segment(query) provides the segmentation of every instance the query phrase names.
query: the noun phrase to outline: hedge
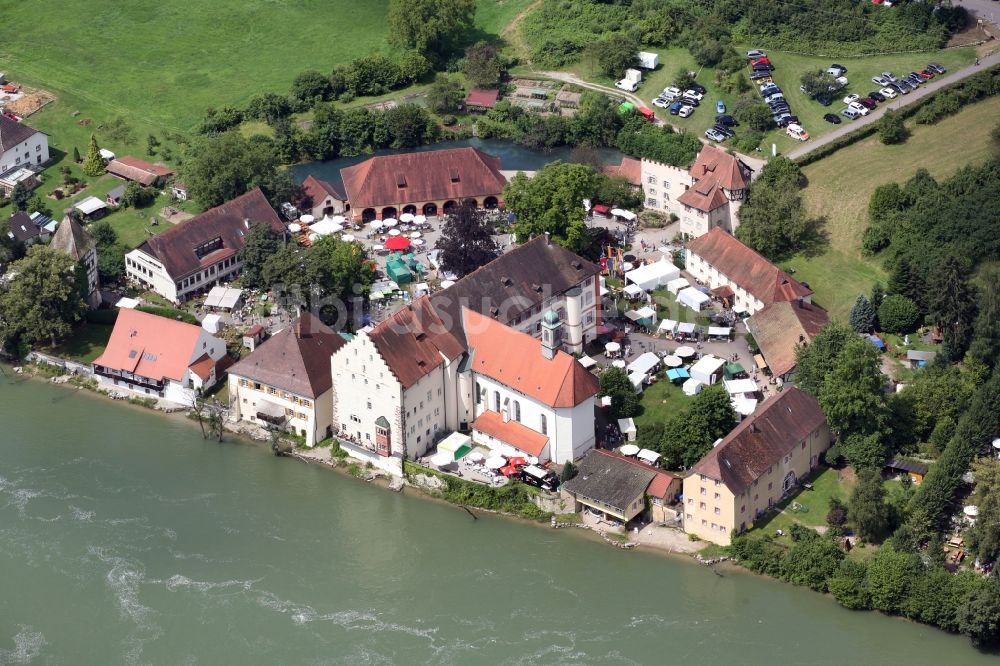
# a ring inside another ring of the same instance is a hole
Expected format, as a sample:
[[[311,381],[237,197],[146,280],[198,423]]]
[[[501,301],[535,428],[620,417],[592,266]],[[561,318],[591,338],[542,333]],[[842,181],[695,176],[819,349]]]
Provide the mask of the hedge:
[[[173,308],[145,305],[136,307],[137,310],[171,319],[180,320],[193,325],[199,325],[198,320],[194,316],[187,312]]]
[[[87,310],[85,317],[86,322],[95,324],[108,325],[115,325],[119,311],[116,309],[106,309],[104,310]]]

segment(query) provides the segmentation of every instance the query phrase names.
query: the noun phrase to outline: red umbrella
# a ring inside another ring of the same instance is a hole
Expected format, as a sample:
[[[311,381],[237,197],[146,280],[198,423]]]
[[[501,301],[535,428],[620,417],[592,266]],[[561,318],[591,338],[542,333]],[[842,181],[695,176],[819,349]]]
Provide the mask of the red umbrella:
[[[518,473],[518,468],[512,464],[508,464],[508,465],[500,469],[500,471],[504,476],[509,477],[514,475]]]
[[[410,241],[408,238],[401,236],[394,236],[387,239],[384,245],[389,251],[402,251],[408,249],[410,245]]]
[[[517,467],[518,466],[522,466],[527,464],[526,458],[521,457],[514,457],[508,460],[509,465]]]

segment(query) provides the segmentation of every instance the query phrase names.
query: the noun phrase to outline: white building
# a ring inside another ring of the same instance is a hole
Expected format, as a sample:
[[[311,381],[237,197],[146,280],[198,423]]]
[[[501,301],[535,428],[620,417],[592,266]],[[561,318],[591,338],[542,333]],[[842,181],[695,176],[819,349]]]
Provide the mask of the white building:
[[[310,447],[331,435],[333,401],[330,357],[346,344],[344,338],[323,324],[311,313],[305,312],[288,327],[280,331],[259,346],[249,355],[229,369],[230,420],[255,423],[264,427],[290,431],[304,438],[306,445]]]
[[[201,327],[133,309],[121,309],[104,353],[92,363],[94,374],[101,384],[151,397],[162,398],[182,405],[191,406],[200,392],[214,385],[227,362],[225,342],[211,335]]]
[[[9,172],[25,167],[32,166],[37,170],[40,165],[47,163],[50,159],[47,135],[25,124],[20,123],[0,114],[0,178]]]
[[[697,237],[718,226],[731,232],[738,226],[737,212],[745,199],[753,171],[736,157],[710,145],[702,148],[690,170],[646,159],[641,162],[641,178],[646,207],[677,216],[680,222],[680,232],[692,238]]]
[[[707,233],[689,242],[686,247],[686,271],[717,294],[732,301],[734,310],[752,315],[771,303],[796,301],[811,302],[812,291],[723,229],[716,227]]]
[[[284,226],[260,189],[256,188],[249,192],[207,211],[147,240],[126,255],[126,274],[130,280],[161,295],[174,303],[179,303],[195,295],[206,292],[217,284],[234,279],[239,273],[242,266],[239,255],[246,242],[246,234],[252,224],[268,224],[279,233],[284,233]]]
[[[99,282],[97,259],[96,243],[92,236],[73,218],[68,215],[63,218],[52,237],[50,248],[68,255],[82,266],[87,278],[87,291],[86,300],[89,306],[95,308],[100,305]]]

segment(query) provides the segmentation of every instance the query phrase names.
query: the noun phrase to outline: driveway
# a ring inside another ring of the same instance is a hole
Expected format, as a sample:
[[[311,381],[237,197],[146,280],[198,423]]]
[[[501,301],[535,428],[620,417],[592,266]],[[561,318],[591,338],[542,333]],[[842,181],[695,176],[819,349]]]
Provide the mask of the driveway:
[[[987,67],[1000,64],[1000,51],[981,59],[980,64],[969,66],[963,69],[952,72],[943,77],[934,79],[907,95],[898,97],[894,100],[877,108],[866,116],[858,120],[843,123],[827,134],[815,140],[811,140],[785,153],[786,157],[794,160],[859,128],[875,122],[884,115],[887,109],[895,110],[908,105],[946,86],[973,75]],[[990,3],[980,2],[988,7]]]

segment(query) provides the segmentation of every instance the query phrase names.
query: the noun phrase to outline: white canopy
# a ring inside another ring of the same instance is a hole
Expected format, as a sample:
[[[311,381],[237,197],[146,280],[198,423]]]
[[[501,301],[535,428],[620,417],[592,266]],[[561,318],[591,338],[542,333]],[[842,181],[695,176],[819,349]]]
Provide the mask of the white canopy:
[[[625,274],[626,282],[637,284],[644,290],[649,291],[666,285],[679,276],[680,270],[664,257],[658,261],[640,266],[630,271]]]
[[[731,399],[731,405],[735,412],[744,417],[752,414],[755,410],[759,400],[739,397],[735,397]]]
[[[335,215],[329,218],[333,222],[337,224],[342,224],[346,221],[346,217],[342,215]],[[328,219],[325,215],[323,219]]]
[[[414,216],[413,221],[414,223],[421,224],[426,223],[427,219],[426,216],[418,214]]]
[[[388,232],[390,236],[398,236],[400,235],[400,231],[398,229],[392,228]]]
[[[638,217],[635,213],[621,209],[616,208],[609,211],[613,216],[617,216],[630,221],[634,220]]]
[[[718,327],[710,326],[708,329],[708,335],[715,337],[728,337],[731,333],[731,327]]]
[[[139,305],[139,301],[133,298],[126,297],[122,297],[116,302],[115,306],[119,308],[134,309]]]
[[[654,465],[661,456],[660,454],[654,451],[647,449],[643,449],[638,452],[637,457],[641,460],[645,461],[651,465]]]
[[[463,448],[472,448],[472,439],[467,435],[458,432],[454,432],[449,435],[445,439],[438,443],[437,448],[438,454],[443,453],[450,454],[452,459],[457,459]]]
[[[382,227],[393,227],[397,224],[397,220],[394,218],[384,218],[382,221]]]
[[[690,286],[690,284],[686,278],[680,277],[676,277],[665,284],[668,290],[671,294],[676,294],[680,291]]]
[[[432,464],[439,467],[445,466],[455,461],[454,460],[453,454],[446,452],[439,452],[434,455],[431,459]]]
[[[666,333],[673,334],[677,326],[677,322],[671,319],[663,319],[659,325],[658,330]]]
[[[624,312],[624,316],[632,322],[636,322],[644,318],[642,316],[637,310],[628,310]]]
[[[217,314],[208,314],[203,319],[201,323],[203,329],[209,333],[214,334],[220,330],[221,326],[221,316]]]
[[[968,505],[964,507],[963,512],[965,515],[971,518],[974,518],[978,516],[978,507],[974,505]]]
[[[298,233],[301,231],[302,227],[299,223],[292,223],[287,226],[290,233]]]
[[[712,301],[710,296],[692,287],[688,287],[679,291],[677,295],[677,301],[697,311],[701,309],[704,304]]]
[[[506,466],[507,462],[506,458],[497,455],[493,455],[486,459],[484,465],[489,469],[499,469]]]
[[[696,326],[694,323],[688,322],[679,322],[676,329],[676,333],[690,335],[694,333]]]
[[[455,284],[455,282],[451,280],[443,280],[440,285],[442,289],[445,289]]]
[[[627,444],[620,447],[619,451],[622,455],[629,456],[634,456],[640,451],[640,447],[633,444]]]
[[[75,204],[74,208],[80,211],[85,215],[89,215],[99,210],[108,208],[104,201],[94,196],[90,196]]]
[[[626,361],[622,359],[617,359],[612,362],[612,367],[619,368],[623,369],[626,368]]]
[[[236,307],[243,295],[243,291],[239,289],[220,286],[215,286],[210,291],[206,298],[205,303],[206,307],[230,310]]]
[[[689,370],[691,378],[699,381],[705,384],[713,384],[718,379],[717,374],[725,364],[725,360],[711,355],[706,355],[696,362]]]
[[[634,297],[638,297],[644,294],[644,290],[640,286],[633,284],[629,284],[624,287],[623,291],[627,296]]]
[[[313,223],[315,221],[315,217],[310,214],[304,214],[300,216],[300,221],[304,224],[308,225]]]
[[[642,389],[648,375],[640,372],[630,372],[628,377],[634,388],[636,392],[640,392]]]
[[[343,226],[330,219],[325,218],[311,225],[309,230],[318,235],[323,236],[343,231]],[[305,218],[310,216],[303,216],[303,222]]]
[[[703,383],[692,377],[685,381],[682,387],[684,393],[689,396],[697,395],[703,388]]]
[[[670,368],[675,368],[679,367],[683,365],[682,359],[676,356],[672,355],[664,356],[662,360],[665,365]]]
[[[632,418],[625,418],[623,419],[618,419],[617,424],[619,429],[622,434],[627,436],[629,441],[634,441],[637,430],[636,426]]]
[[[674,355],[681,358],[687,358],[695,355],[696,353],[695,349],[687,345],[678,347],[674,352]]]
[[[621,346],[618,342],[609,342],[605,344],[605,351],[611,353],[615,353],[621,350]]]
[[[356,240],[355,236],[354,236],[350,234],[345,234],[341,237],[344,242],[353,242]]]
[[[740,394],[755,393],[757,390],[757,386],[754,380],[748,378],[746,379],[724,380],[724,386],[729,394]]]
[[[382,229],[384,225],[383,221],[375,219],[369,222],[369,226],[373,229],[377,231]]]
[[[414,219],[414,214],[408,213],[404,213],[399,216],[399,219],[401,222],[408,223],[412,222]]]
[[[627,366],[629,373],[638,373],[647,375],[658,367],[660,363],[660,359],[654,352],[645,352]]]
[[[430,293],[430,289],[429,284],[424,282],[414,284],[414,292],[415,296],[419,296],[423,294],[427,294]]]
[[[652,319],[656,317],[656,310],[649,306],[645,306],[640,308],[637,312],[641,319]]]
[[[586,354],[579,359],[580,364],[586,369],[591,368],[597,364],[596,360]]]

